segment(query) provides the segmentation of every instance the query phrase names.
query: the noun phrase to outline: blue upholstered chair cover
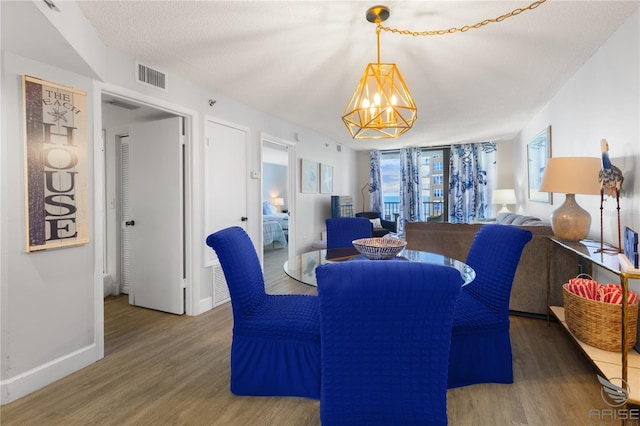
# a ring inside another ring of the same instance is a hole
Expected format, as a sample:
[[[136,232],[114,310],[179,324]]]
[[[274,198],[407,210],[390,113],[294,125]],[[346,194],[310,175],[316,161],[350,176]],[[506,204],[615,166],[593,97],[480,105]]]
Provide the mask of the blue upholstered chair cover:
[[[320,334],[318,297],[309,295],[266,295],[262,271],[254,246],[245,231],[239,227],[231,227],[207,236],[206,244],[215,250],[223,270],[230,292],[234,321],[231,351],[231,373],[230,386],[231,392],[237,395],[270,396],[294,396],[320,399]]]
[[[447,425],[446,399],[447,385],[447,371],[454,304],[463,281],[458,271],[446,266],[405,261],[382,261],[356,262],[347,261],[319,266],[316,271],[320,304],[322,365],[320,413],[322,425]]]
[[[343,217],[345,218],[334,218],[326,219],[327,237],[327,249],[342,248],[353,248],[352,240],[363,238],[369,238],[373,236],[373,226],[367,218]]]
[[[509,332],[509,300],[514,276],[524,247],[532,237],[531,232],[514,226],[494,224],[487,224],[480,228],[473,241],[466,262],[477,274],[473,282],[463,287],[455,308],[449,368],[449,388],[481,383],[513,383],[512,354]]]

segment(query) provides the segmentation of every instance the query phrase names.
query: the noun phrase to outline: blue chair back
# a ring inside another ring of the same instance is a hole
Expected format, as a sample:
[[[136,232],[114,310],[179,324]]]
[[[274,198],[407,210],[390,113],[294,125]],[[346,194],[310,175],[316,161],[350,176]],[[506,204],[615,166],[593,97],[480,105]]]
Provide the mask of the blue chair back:
[[[246,314],[251,312],[262,303],[266,296],[263,274],[260,266],[259,259],[250,238],[243,228],[237,226],[224,229],[209,235],[205,243],[215,251],[223,270],[230,294],[234,317],[237,322]]]
[[[524,246],[532,239],[532,232],[512,225],[488,224],[481,227],[474,238],[465,262],[476,271],[476,277],[473,282],[466,286],[463,290],[482,302],[486,307],[508,319],[509,300],[514,277]]]
[[[333,263],[319,266],[316,270],[320,307],[321,357],[321,394],[320,413],[323,426],[340,425],[420,424],[447,425],[446,400],[448,366],[454,305],[463,281],[459,272],[448,266],[396,260]]]
[[[353,248],[352,240],[364,238],[369,238],[373,236],[373,225],[367,218],[355,217],[344,217],[342,218],[334,218],[326,219],[327,237],[327,249],[344,248]]]

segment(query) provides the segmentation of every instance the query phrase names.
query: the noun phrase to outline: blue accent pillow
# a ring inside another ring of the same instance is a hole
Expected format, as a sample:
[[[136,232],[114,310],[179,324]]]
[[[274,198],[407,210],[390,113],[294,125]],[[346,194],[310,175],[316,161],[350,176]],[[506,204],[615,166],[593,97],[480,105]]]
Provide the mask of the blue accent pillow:
[[[278,212],[277,211],[276,207],[269,202],[268,201],[264,201],[266,202],[263,202],[263,214],[275,214]]]

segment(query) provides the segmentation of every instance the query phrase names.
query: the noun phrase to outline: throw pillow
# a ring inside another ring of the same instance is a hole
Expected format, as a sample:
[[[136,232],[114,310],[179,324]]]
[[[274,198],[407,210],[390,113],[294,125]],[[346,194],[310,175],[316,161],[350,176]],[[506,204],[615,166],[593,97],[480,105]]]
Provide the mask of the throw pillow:
[[[374,229],[381,229],[383,228],[381,223],[380,218],[377,218],[373,219],[369,219],[372,224]]]
[[[278,212],[277,211],[276,207],[269,202],[263,202],[263,214],[269,215],[271,214],[275,214]]]

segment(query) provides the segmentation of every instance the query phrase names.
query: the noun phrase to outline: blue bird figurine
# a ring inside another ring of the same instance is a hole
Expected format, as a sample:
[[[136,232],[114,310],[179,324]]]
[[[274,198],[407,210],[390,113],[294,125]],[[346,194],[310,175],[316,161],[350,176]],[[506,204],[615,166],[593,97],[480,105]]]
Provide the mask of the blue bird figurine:
[[[609,156],[609,146],[606,139],[602,139],[600,143],[601,144],[602,160],[602,168],[599,174],[599,182],[603,185],[604,193],[609,196],[618,197],[624,178],[620,169],[611,163]]]

